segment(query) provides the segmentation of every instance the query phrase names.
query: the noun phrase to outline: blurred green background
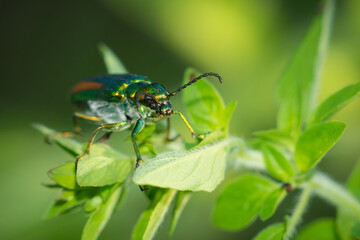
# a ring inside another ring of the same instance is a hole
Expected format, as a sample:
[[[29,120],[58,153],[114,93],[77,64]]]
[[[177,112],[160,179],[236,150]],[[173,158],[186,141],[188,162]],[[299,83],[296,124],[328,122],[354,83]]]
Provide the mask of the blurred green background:
[[[0,158],[0,239],[79,239],[85,220],[84,214],[77,213],[46,221],[41,218],[58,191],[45,188],[41,183],[49,182],[45,172],[72,158],[53,146],[46,145],[42,136],[30,126],[30,122],[40,122],[58,130],[72,130],[71,116],[72,110],[68,97],[69,90],[77,81],[105,72],[105,68],[97,49],[99,42],[105,42],[118,54],[130,72],[145,75],[173,90],[181,85],[184,68],[192,66],[203,72],[213,71],[222,74],[224,85],[216,85],[227,102],[236,99],[239,103],[230,127],[232,133],[248,138],[253,131],[275,127],[276,105],[274,94],[274,84],[297,46],[318,9],[318,1],[255,0],[251,1],[240,0],[216,1],[165,0],[149,1],[144,0],[62,1],[18,1],[2,0],[0,4],[1,99],[0,104],[1,121]],[[360,79],[360,0],[338,1],[329,52],[324,71],[319,98],[323,99],[333,92]],[[264,226],[288,213],[294,203],[291,198],[283,203],[278,214],[265,224],[258,221],[249,228],[241,232],[225,232],[214,228],[211,222],[212,207],[218,192],[196,194],[185,210],[172,239],[249,239]],[[359,142],[360,124],[360,100],[356,101],[336,115],[336,119],[345,121],[348,126],[343,138],[329,154],[319,167],[338,181],[345,181],[360,154]],[[148,205],[145,197],[134,185],[121,210],[114,215],[100,239],[128,239],[140,213]],[[315,197],[304,219],[304,223],[314,218],[335,215],[335,209]],[[166,239],[169,223],[165,220],[155,239]],[[119,149],[127,133],[121,133],[110,142]],[[181,109],[181,96],[174,99],[174,106]],[[181,121],[175,120],[175,129],[181,125]]]

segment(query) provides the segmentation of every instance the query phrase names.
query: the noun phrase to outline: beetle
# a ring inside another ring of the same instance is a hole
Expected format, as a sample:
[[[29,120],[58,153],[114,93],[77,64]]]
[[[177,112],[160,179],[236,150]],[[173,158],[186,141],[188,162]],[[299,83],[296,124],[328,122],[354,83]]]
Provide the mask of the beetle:
[[[133,125],[131,133],[131,137],[136,156],[136,160],[135,171],[138,167],[142,158],[138,146],[135,140],[135,135],[143,129],[146,123],[148,124],[155,123],[164,119],[168,119],[168,127],[165,136],[168,139],[170,127],[170,116],[177,113],[182,119],[193,136],[203,140],[205,134],[199,134],[194,131],[182,113],[173,109],[170,98],[197,81],[208,76],[215,76],[222,84],[222,79],[218,73],[209,72],[201,75],[193,79],[173,92],[168,92],[162,84],[156,83],[152,83],[149,78],[140,75],[132,74],[110,74],[97,76],[80,82],[73,87],[71,91],[71,101],[77,109],[73,115],[74,129],[77,134],[82,135],[82,131],[77,121],[79,118],[97,123],[98,127],[93,131],[89,139],[86,147],[84,153],[77,157],[75,168],[82,157],[89,153],[92,144],[97,134],[101,131],[107,131],[107,138],[114,131],[120,131],[128,128]],[[58,133],[67,136],[73,136],[71,132]]]

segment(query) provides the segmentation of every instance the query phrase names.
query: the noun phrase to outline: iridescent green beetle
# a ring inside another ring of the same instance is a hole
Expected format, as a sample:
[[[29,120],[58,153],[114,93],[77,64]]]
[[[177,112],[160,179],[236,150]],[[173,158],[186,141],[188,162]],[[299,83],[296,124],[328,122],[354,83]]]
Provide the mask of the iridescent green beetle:
[[[222,79],[218,74],[209,72],[201,75],[173,92],[169,93],[164,86],[158,83],[153,83],[146,77],[133,74],[121,74],[103,75],[85,80],[75,85],[71,92],[71,101],[78,109],[73,116],[76,133],[82,134],[81,129],[77,123],[77,119],[83,119],[96,122],[100,125],[93,131],[83,154],[77,157],[76,166],[78,162],[84,155],[88,154],[91,146],[97,134],[102,130],[110,132],[122,130],[134,125],[131,134],[133,145],[137,156],[135,169],[138,167],[141,160],[141,155],[134,136],[143,129],[146,123],[155,123],[166,118],[168,119],[168,129],[165,135],[167,139],[170,128],[170,120],[168,117],[174,114],[179,114],[194,137],[203,138],[205,135],[195,133],[185,118],[180,112],[173,109],[170,100],[170,98],[185,88],[202,78],[209,76],[216,76],[222,84]],[[73,133],[59,133],[70,137]]]

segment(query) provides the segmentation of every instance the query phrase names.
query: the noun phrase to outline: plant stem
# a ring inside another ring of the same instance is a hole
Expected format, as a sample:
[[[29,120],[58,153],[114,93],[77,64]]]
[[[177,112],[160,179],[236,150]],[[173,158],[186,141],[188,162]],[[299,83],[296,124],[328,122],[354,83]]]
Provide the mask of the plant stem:
[[[236,169],[244,168],[249,169],[263,171],[267,170],[266,169],[262,153],[259,151],[246,148],[245,148],[241,154],[237,157],[233,163],[233,168]]]
[[[349,191],[339,184],[324,174],[322,173],[318,173],[311,179],[311,184],[313,188],[315,193],[322,197],[339,208],[348,212],[352,215],[357,219],[360,220],[360,201],[353,196]]]
[[[298,201],[294,211],[290,218],[289,217],[288,223],[286,228],[285,239],[287,240],[291,238],[295,232],[295,230],[296,226],[300,223],[301,219],[302,216],[309,201],[311,194],[312,190],[312,186],[308,183],[303,189],[299,201]]]

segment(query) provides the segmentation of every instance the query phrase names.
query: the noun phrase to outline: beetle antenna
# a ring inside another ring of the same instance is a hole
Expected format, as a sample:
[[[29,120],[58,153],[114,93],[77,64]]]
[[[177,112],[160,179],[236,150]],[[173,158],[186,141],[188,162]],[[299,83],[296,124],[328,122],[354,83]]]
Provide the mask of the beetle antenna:
[[[199,76],[193,79],[189,82],[181,87],[175,91],[171,93],[168,95],[169,97],[173,96],[187,87],[199,80],[205,77],[210,76],[214,76],[218,78],[220,82],[221,83],[222,83],[222,79],[220,75],[216,73],[210,72],[208,73],[206,73]]]

